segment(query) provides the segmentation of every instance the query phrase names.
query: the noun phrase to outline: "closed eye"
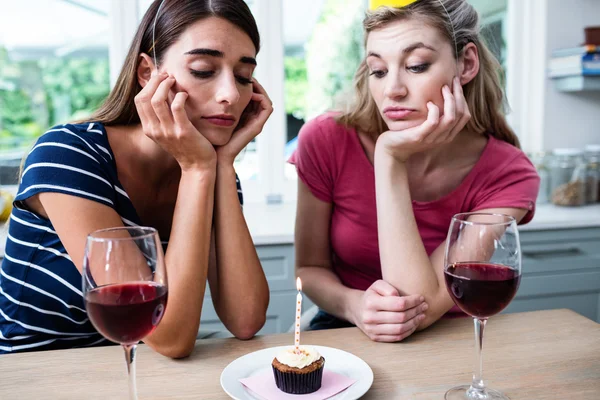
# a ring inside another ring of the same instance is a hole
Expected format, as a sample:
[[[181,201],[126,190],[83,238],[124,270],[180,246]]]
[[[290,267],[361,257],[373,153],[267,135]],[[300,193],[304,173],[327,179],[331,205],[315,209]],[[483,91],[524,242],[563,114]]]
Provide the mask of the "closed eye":
[[[201,71],[190,69],[190,72],[194,77],[202,79],[208,78],[214,75],[215,72],[213,71]]]
[[[190,69],[190,73],[195,77],[201,79],[206,79],[211,77],[215,75],[215,71],[202,71]],[[240,75],[236,75],[235,77],[239,84],[247,85],[252,84],[252,80],[250,79]]]
[[[237,81],[241,84],[247,85],[252,84],[252,80],[248,78],[242,76],[236,75],[236,77]]]

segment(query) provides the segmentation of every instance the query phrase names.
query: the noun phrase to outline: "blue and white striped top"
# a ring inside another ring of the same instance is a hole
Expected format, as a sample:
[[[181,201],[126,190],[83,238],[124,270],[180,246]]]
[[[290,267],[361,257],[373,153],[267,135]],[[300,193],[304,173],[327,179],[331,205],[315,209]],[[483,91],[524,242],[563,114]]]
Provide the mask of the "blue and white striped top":
[[[104,127],[98,123],[56,126],[40,137],[26,159],[19,188],[11,215],[4,259],[0,268],[0,354],[23,351],[59,349],[109,344],[94,328],[86,315],[81,288],[82,282],[81,275],[70,258],[50,221],[28,210],[21,201],[42,192],[56,192],[85,198],[112,207],[120,216],[125,225],[142,225],[133,205],[118,179],[115,160]],[[239,200],[243,202],[239,180],[236,176]]]

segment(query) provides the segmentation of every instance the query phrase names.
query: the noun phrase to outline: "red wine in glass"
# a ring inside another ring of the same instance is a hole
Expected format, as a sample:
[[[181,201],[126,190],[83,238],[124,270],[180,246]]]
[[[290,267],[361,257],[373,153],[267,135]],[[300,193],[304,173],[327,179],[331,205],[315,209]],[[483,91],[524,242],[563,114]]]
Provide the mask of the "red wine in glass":
[[[166,286],[153,282],[130,282],[121,284],[111,284],[95,288],[86,293],[86,306],[90,319],[94,321],[95,326],[102,335],[111,341],[122,344],[135,344],[152,332],[160,321],[164,312],[167,300],[167,290]]]
[[[135,379],[135,356],[137,343],[145,338],[157,328],[165,312],[168,292],[167,274],[162,246],[156,228],[133,226],[131,227],[118,227],[99,230],[88,235],[86,243],[82,277],[83,296],[89,319],[99,333],[107,339],[122,345],[126,358],[129,383],[129,400],[137,400],[137,389]]]
[[[470,385],[460,385],[447,390],[444,400],[509,400],[502,392],[486,387],[482,377],[482,350],[484,329],[489,318],[505,309],[515,296],[521,280],[521,254],[519,236],[516,219],[509,215],[490,213],[473,212],[457,214],[452,218],[445,246],[444,273],[446,287],[450,297],[456,305],[466,313],[472,316],[474,321],[477,362]]]
[[[446,285],[453,300],[465,313],[478,318],[487,318],[500,312],[508,305],[515,295],[520,283],[520,274],[513,268],[499,264],[479,262],[457,262],[447,267],[445,273]]]

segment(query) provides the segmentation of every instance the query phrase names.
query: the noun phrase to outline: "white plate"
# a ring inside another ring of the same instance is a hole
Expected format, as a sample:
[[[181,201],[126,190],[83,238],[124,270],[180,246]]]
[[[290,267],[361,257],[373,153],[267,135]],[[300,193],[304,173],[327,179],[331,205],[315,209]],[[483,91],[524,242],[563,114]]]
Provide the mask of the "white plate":
[[[226,393],[235,400],[260,400],[260,398],[241,384],[238,380],[265,373],[272,370],[271,364],[275,356],[282,350],[290,346],[279,346],[265,349],[250,353],[238,358],[225,367],[220,378],[221,385]],[[351,400],[358,399],[368,391],[373,382],[373,373],[368,364],[358,357],[350,353],[334,348],[322,346],[312,346],[326,359],[325,368],[331,371],[350,377],[356,381],[352,386],[328,399],[335,400]]]

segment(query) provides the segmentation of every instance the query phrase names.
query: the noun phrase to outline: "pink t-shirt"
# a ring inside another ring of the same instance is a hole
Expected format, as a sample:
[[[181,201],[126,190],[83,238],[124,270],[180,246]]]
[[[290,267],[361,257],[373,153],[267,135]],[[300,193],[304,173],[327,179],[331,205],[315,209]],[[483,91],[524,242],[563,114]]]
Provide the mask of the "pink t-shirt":
[[[323,201],[333,204],[330,232],[330,241],[333,253],[333,270],[347,287],[364,290],[382,277],[378,245],[374,168],[366,155],[355,130],[337,123],[331,114],[325,114],[306,123],[300,130],[297,149],[288,161],[296,166],[299,177],[309,188],[314,196]],[[530,210],[520,223],[528,223],[533,217],[539,185],[539,179],[535,168],[523,152],[514,146],[490,136],[478,162],[457,188],[449,194],[437,200],[429,202],[413,201],[413,210],[422,240],[429,256],[445,240],[452,216],[458,213],[501,207],[520,208]]]

